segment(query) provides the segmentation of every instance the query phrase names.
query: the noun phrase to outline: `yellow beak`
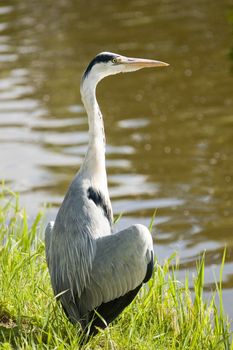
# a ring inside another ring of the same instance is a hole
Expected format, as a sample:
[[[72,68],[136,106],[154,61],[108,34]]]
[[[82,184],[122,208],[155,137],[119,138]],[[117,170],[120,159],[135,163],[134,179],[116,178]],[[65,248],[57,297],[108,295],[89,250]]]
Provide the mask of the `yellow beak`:
[[[121,64],[125,64],[126,66],[130,66],[133,68],[137,69],[153,67],[158,67],[169,66],[169,64],[161,61],[148,59],[138,58],[134,58],[121,56],[116,59],[117,60],[116,63]]]

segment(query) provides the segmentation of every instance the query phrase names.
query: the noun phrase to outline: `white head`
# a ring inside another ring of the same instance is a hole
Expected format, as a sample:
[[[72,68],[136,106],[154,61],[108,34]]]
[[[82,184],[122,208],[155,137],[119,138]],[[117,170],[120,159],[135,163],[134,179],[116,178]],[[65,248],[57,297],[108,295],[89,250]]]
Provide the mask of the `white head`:
[[[87,83],[95,87],[100,80],[107,76],[116,74],[121,73],[130,72],[138,70],[142,68],[151,67],[155,67],[168,66],[169,64],[159,61],[147,59],[135,58],[127,57],[117,54],[109,52],[102,52],[97,55],[89,64],[82,77],[81,86]]]

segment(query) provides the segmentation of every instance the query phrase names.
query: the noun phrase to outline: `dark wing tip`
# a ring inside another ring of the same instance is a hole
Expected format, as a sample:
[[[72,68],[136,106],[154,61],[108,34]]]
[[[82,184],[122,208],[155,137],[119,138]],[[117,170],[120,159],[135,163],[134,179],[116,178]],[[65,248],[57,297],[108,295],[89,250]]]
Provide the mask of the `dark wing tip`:
[[[152,250],[151,252],[151,259],[147,266],[147,270],[146,275],[143,281],[143,283],[145,283],[149,281],[152,276],[153,272],[154,264],[154,254]]]
[[[104,329],[110,323],[131,303],[136,296],[140,289],[142,285],[141,283],[140,285],[133,290],[130,291],[124,295],[109,302],[101,304],[101,305],[96,308],[96,313],[95,310],[90,313],[90,318],[91,316],[92,321],[90,329],[90,334],[94,335],[98,332],[96,327]],[[98,315],[99,313],[100,317]]]

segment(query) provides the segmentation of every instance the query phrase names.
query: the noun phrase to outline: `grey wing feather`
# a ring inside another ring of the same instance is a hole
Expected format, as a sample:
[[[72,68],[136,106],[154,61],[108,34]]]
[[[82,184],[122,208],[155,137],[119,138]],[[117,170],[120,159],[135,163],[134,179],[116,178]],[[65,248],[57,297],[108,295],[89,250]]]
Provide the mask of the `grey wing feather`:
[[[101,216],[102,220],[99,220],[101,212],[99,207],[91,200],[85,197],[85,186],[69,190],[58,213],[55,223],[49,223],[45,231],[46,254],[51,280],[55,295],[61,294],[60,300],[67,315],[72,322],[80,321],[84,328],[92,311],[99,306],[122,296],[141,285],[145,278],[153,249],[152,237],[147,228],[141,225],[136,225],[112,235],[107,218]],[[92,233],[96,231],[96,237],[93,237]],[[81,198],[77,203],[76,197]],[[87,184],[87,189],[91,185]]]
[[[90,210],[90,206],[94,204],[84,195],[85,187],[77,188],[71,186],[60,208],[53,226],[49,224],[46,229],[45,237],[46,249],[46,255],[53,289],[55,295],[61,295],[60,299],[65,310],[70,319],[74,322],[80,320],[81,313],[77,302],[90,279],[90,274],[95,254],[96,241],[92,237],[91,233],[97,225],[99,207],[95,210],[91,218]],[[108,223],[106,218],[104,222]],[[76,198],[80,198],[79,202]]]
[[[142,284],[147,272],[147,267],[151,260],[151,256],[153,251],[153,244],[151,235],[147,228],[141,225],[134,225],[125,230],[121,231],[116,234],[99,238],[96,242],[96,254],[93,263],[93,267],[91,273],[90,280],[80,298],[79,303],[82,315],[84,315],[100,305],[120,297]]]

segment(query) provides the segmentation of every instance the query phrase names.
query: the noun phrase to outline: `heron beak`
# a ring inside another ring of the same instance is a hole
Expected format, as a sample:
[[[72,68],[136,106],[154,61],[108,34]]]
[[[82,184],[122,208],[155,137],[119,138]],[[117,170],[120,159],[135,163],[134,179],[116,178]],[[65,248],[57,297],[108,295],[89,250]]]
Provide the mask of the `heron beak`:
[[[164,62],[155,60],[138,58],[130,58],[122,56],[118,58],[118,62],[119,64],[123,64],[127,67],[132,67],[133,69],[137,69],[153,67],[158,67],[169,66],[169,64]]]

